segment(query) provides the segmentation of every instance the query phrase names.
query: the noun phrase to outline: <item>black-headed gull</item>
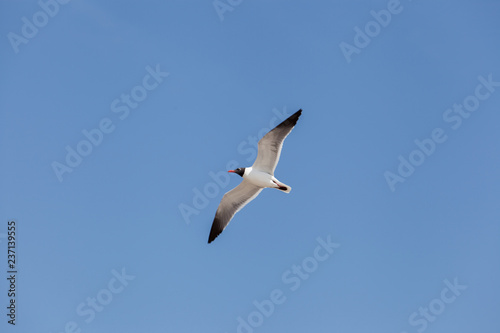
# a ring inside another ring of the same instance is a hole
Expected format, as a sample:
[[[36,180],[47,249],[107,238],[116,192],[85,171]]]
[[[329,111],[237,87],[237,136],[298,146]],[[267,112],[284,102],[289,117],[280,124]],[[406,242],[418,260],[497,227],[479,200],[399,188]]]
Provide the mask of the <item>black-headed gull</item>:
[[[243,181],[236,187],[230,191],[224,194],[216,213],[211,229],[208,241],[210,243],[224,230],[235,214],[256,197],[265,188],[274,188],[287,193],[291,192],[291,187],[281,182],[274,177],[274,172],[279,160],[284,140],[292,130],[301,114],[302,109],[300,109],[265,135],[258,143],[258,152],[256,160],[252,166],[228,171],[243,177]]]

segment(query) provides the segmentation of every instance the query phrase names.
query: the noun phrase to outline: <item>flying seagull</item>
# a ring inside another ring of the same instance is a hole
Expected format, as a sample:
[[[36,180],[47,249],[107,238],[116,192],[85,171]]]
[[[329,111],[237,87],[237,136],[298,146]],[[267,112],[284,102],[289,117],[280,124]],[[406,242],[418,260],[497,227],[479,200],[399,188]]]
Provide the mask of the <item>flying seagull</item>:
[[[217,210],[211,229],[208,241],[210,243],[224,230],[235,214],[251,201],[256,198],[261,191],[266,187],[280,190],[286,193],[291,192],[291,187],[281,182],[273,176],[280,156],[284,140],[296,124],[302,112],[302,108],[265,135],[258,143],[258,152],[256,160],[252,166],[228,171],[243,177],[243,181],[236,187],[224,195]]]

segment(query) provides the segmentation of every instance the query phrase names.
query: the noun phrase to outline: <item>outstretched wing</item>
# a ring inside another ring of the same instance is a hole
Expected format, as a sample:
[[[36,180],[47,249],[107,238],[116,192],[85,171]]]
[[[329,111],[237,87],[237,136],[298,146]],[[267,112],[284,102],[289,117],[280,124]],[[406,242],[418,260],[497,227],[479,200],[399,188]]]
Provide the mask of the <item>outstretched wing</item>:
[[[210,243],[224,230],[235,214],[256,197],[261,192],[263,188],[254,185],[244,179],[239,185],[224,195],[220,203],[215,216],[211,229],[208,241]]]
[[[253,168],[266,172],[273,175],[276,167],[279,160],[284,140],[288,135],[296,124],[298,119],[301,115],[302,109],[300,109],[265,135],[258,143],[258,155],[252,167]]]

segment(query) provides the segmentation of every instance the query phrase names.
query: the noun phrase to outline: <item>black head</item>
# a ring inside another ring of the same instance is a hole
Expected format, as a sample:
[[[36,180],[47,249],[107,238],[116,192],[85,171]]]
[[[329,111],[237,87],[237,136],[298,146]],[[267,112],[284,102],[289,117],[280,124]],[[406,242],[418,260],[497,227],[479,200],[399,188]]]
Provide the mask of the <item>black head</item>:
[[[242,177],[243,177],[245,170],[245,168],[238,168],[234,170],[229,170],[228,172],[236,173],[237,174],[241,176]]]

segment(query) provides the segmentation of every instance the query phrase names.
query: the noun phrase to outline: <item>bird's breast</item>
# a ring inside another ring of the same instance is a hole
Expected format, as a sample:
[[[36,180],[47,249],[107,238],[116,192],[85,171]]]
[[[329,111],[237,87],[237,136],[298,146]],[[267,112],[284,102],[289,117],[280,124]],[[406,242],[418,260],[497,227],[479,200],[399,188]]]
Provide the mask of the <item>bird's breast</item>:
[[[253,170],[246,175],[245,174],[245,179],[246,179],[255,185],[261,187],[274,187],[274,184],[272,180],[273,176],[265,172],[262,172],[257,170]]]

